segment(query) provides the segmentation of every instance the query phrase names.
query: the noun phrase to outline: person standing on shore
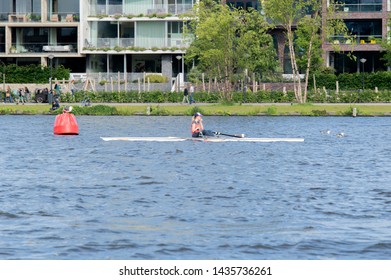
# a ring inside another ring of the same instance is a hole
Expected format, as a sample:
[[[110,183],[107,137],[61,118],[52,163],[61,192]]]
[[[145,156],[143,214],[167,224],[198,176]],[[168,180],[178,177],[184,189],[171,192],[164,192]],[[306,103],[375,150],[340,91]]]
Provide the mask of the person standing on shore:
[[[75,84],[74,85],[75,81],[73,79],[70,84],[70,88],[72,96],[72,99],[74,99],[75,91],[76,91]]]
[[[7,86],[5,94],[4,103],[7,103],[7,99],[9,103],[13,103],[12,92],[11,88],[9,87],[11,86]]]

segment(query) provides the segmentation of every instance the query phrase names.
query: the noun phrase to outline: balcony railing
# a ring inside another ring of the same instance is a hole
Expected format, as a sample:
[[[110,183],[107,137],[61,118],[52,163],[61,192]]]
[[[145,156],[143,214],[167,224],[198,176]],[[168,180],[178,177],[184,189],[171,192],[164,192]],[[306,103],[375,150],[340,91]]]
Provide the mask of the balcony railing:
[[[328,41],[329,44],[335,44],[335,45],[339,44],[343,44],[350,45],[354,43],[355,44],[380,44],[382,41],[382,36],[380,35],[359,35],[361,36],[356,36],[353,40],[342,36],[331,36]]]
[[[80,20],[80,14],[78,13],[74,13],[70,12],[68,13],[53,13],[49,15],[48,16],[47,20],[51,22],[79,22]]]
[[[151,4],[131,4],[129,5],[90,5],[90,16],[118,15],[138,15],[136,16],[142,15],[151,16],[149,15],[167,14],[176,15],[183,14],[188,12],[192,9],[193,5],[191,4]]]
[[[76,53],[77,51],[77,43],[67,43],[59,44],[59,43],[54,46],[49,44],[47,42],[45,43],[29,43],[13,44],[10,49],[8,53],[15,54],[27,54],[36,53],[55,52],[72,53]]]
[[[41,20],[41,14],[35,13],[0,13],[0,22],[40,22]]]
[[[86,41],[85,47],[91,49],[95,49],[108,50],[118,48],[118,47],[124,49],[135,47],[146,48],[144,49],[160,48],[187,47],[188,43],[183,39],[174,39],[162,38],[158,39],[154,38],[138,36],[137,39],[133,38],[99,38],[92,40]]]
[[[364,4],[346,4],[338,5],[337,7],[337,11],[346,12],[381,12],[382,10],[382,3],[374,3],[368,4],[362,3]]]
[[[0,13],[0,22],[41,22],[41,14],[39,13],[32,13],[34,14],[28,13]],[[74,13],[70,12],[68,13],[58,13],[52,14],[47,16],[47,21],[56,22],[79,22],[80,20],[80,14],[78,13]]]

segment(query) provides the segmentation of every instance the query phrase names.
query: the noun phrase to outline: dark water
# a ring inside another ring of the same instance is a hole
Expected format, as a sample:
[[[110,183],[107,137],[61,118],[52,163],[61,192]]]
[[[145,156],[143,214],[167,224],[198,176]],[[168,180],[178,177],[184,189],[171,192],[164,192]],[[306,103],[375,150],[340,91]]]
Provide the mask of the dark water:
[[[189,117],[78,117],[80,136],[53,136],[54,116],[0,116],[0,259],[391,259],[391,155],[390,138],[391,118],[287,117],[203,117],[209,128],[229,133],[245,133],[251,137],[305,137],[305,143],[215,143],[181,142],[158,143],[148,142],[103,142],[99,136],[189,136]],[[344,132],[346,137],[336,138],[338,132]],[[330,135],[319,132],[330,128]]]

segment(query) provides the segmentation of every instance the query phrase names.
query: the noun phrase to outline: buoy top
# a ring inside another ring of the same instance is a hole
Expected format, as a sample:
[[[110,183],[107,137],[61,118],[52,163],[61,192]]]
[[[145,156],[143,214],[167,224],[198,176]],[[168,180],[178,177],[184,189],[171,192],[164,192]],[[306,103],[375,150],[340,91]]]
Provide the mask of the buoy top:
[[[63,113],[70,113],[72,111],[73,107],[71,106],[67,107],[69,106],[65,106],[63,110]]]

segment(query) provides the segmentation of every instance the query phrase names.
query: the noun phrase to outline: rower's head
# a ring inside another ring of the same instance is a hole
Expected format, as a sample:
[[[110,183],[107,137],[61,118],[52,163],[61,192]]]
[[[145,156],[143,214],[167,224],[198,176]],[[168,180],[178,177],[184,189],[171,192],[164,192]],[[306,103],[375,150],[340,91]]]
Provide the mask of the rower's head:
[[[202,117],[202,114],[198,112],[197,111],[194,115],[195,119],[197,117]]]

